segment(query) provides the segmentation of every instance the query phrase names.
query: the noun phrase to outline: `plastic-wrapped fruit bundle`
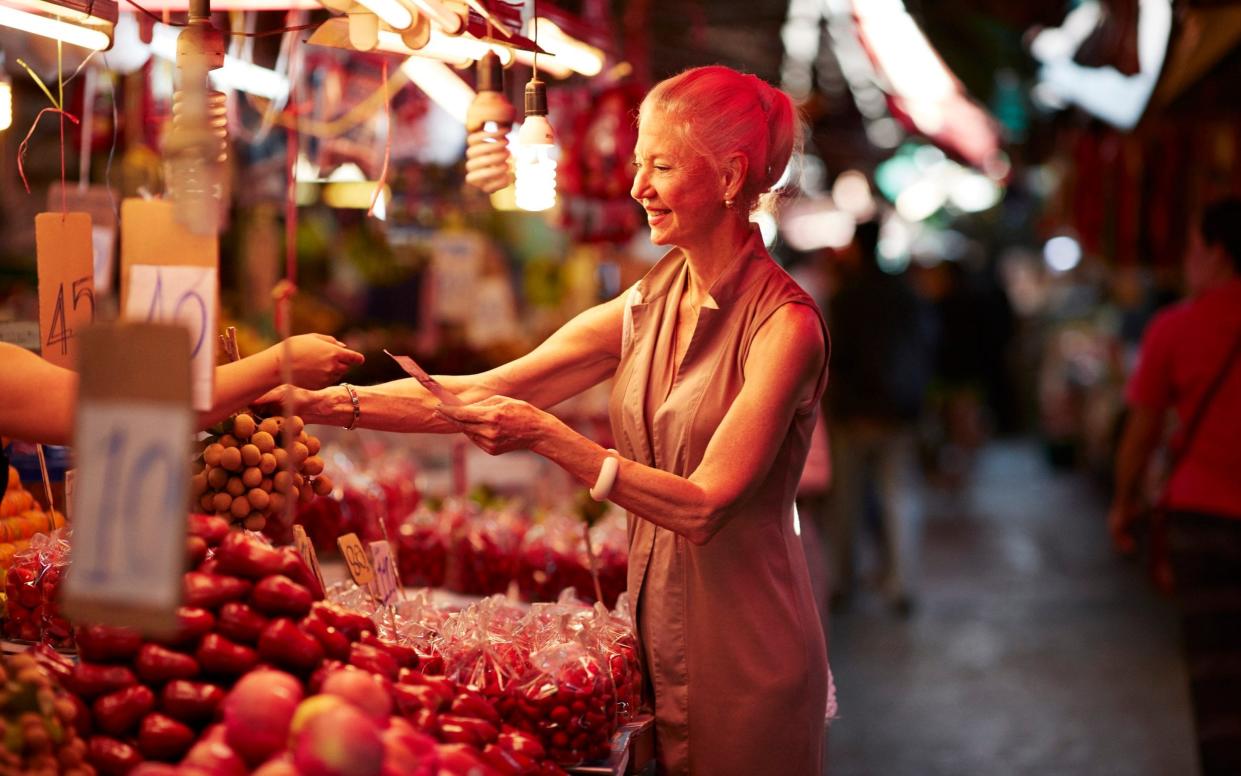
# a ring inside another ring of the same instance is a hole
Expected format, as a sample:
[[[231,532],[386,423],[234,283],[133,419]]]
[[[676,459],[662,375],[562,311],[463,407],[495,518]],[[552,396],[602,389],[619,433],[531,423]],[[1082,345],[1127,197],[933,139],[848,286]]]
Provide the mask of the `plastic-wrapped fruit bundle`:
[[[316,550],[321,553],[337,552],[336,539],[348,531],[344,530],[345,520],[340,502],[330,494],[317,497],[307,504],[299,504],[298,512],[294,522],[303,526]]]
[[[496,511],[486,510],[468,519],[454,531],[445,583],[451,589],[468,595],[490,595],[505,592],[511,582],[517,575],[517,553],[521,538],[528,526],[526,519],[515,510]]]
[[[191,478],[191,493],[195,510],[243,523],[248,530],[263,530],[269,518],[284,519],[288,500],[305,503],[332,490],[332,482],[323,474],[324,462],[318,455],[320,444],[318,439],[306,433],[302,419],[294,415],[286,421],[283,417],[259,418],[247,411],[239,413],[215,429],[219,434],[208,439],[202,455],[203,468]]]
[[[397,531],[397,565],[402,584],[411,587],[440,587],[445,584],[448,549],[448,528],[441,514],[421,507],[401,524]]]
[[[549,645],[531,654],[530,659],[533,669],[521,682],[511,686],[509,694],[512,702],[501,706],[506,720],[515,727],[537,735],[551,758],[562,766],[606,759],[610,750],[610,741],[617,724],[616,698],[610,673],[601,663],[597,654],[578,641],[567,641]]]
[[[59,591],[63,574],[69,562],[69,543],[64,539],[62,530],[50,534],[35,534],[28,547],[14,556],[5,580],[7,611],[4,627],[6,637],[34,642],[46,642],[57,647],[70,647],[73,643],[71,626],[60,612]]]
[[[400,521],[417,509],[421,501],[421,493],[416,486],[418,471],[412,460],[408,455],[389,453],[376,462],[372,470],[385,498],[386,514],[393,523]]]
[[[355,533],[363,543],[382,540],[384,536],[381,520],[387,520],[387,504],[383,490],[376,482],[367,476],[359,474],[353,474],[342,485],[340,504],[343,519],[341,527],[342,533]]]
[[[33,651],[3,657],[0,663],[0,727],[4,732],[4,746],[0,746],[0,774],[72,774],[76,776],[93,776],[95,770],[86,764],[87,744],[78,734],[78,726],[82,724],[78,708],[71,697],[61,688],[54,675],[38,663]]]
[[[553,601],[564,590],[572,586],[580,597],[592,599],[594,587],[585,550],[581,522],[567,515],[552,513],[525,533],[518,556],[518,581],[523,597],[532,601]]]
[[[637,650],[637,643],[630,623],[621,615],[596,605],[595,616],[589,623],[589,630],[596,643],[599,654],[606,660],[616,694],[618,720],[623,723],[636,716],[642,700],[642,683],[641,668]]]
[[[614,511],[591,528],[592,545],[596,555],[596,566],[605,605],[611,608],[615,607],[620,596],[627,588],[628,550],[628,540],[626,519],[623,512]],[[582,593],[593,599],[593,586]]]

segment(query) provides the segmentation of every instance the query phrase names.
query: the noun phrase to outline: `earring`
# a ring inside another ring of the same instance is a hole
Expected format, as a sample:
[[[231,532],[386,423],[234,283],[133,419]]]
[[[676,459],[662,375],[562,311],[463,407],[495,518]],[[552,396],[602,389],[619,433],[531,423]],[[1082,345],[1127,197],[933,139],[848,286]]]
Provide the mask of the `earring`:
[[[725,206],[730,209],[733,208],[735,203],[733,199],[729,198],[724,200]]]

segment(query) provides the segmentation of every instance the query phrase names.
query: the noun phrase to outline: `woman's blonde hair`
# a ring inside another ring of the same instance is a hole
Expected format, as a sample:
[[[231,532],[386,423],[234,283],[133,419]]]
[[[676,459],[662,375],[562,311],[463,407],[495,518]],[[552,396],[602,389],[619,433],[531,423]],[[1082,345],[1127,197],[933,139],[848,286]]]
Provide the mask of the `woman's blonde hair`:
[[[660,82],[647,94],[640,108],[640,117],[655,111],[676,122],[685,143],[714,164],[736,152],[742,153],[748,161],[747,175],[737,196],[743,212],[751,212],[780,179],[795,152],[800,149],[801,121],[791,97],[753,75],[745,74],[724,66],[715,65],[693,68]]]

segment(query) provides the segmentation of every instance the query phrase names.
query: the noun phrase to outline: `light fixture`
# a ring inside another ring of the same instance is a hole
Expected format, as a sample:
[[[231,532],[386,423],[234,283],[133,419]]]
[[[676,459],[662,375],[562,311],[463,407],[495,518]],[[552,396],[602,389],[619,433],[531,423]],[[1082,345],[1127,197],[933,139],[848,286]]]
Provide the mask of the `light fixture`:
[[[590,76],[598,75],[602,71],[605,57],[603,51],[564,32],[555,22],[543,17],[536,17],[530,21],[530,33],[539,43],[540,47],[554,57],[557,64],[583,75]],[[540,63],[546,69],[546,60]]]
[[[220,66],[210,71],[208,75],[211,84],[220,90],[244,92],[281,103],[287,100],[290,88],[287,76],[272,69],[260,66],[236,57],[225,55]],[[175,27],[157,23],[152,30],[150,49],[155,56],[171,61],[176,61],[178,48],[178,33]]]
[[[414,13],[400,0],[358,0],[358,3],[364,7],[377,17],[398,31],[407,29],[413,25],[415,20]]]
[[[555,136],[547,117],[547,102],[545,85],[537,76],[537,70],[525,88],[525,119],[520,129],[514,153],[516,162],[516,204],[521,209],[534,212],[547,210],[555,204],[556,194],[556,163],[553,157],[555,150]]]
[[[5,0],[0,6],[0,25],[9,27],[91,50],[105,50],[111,47],[114,28],[118,18],[117,0]]]
[[[440,107],[458,121],[464,124],[467,119],[468,110],[475,98],[474,90],[444,63],[415,56],[409,56],[401,66],[402,72]]]
[[[488,193],[494,193],[512,182],[507,135],[511,131],[516,111],[503,92],[503,72],[500,60],[494,53],[488,52],[477,64],[477,93],[466,114],[465,126],[468,133],[467,140],[466,183]]]
[[[427,24],[424,17],[416,15],[414,26],[402,33],[380,24],[374,15],[363,12],[334,17],[324,21],[306,41],[311,44],[351,50],[374,50],[408,56],[413,55],[441,61],[459,68],[467,67],[489,52],[495,53],[506,67],[514,61],[513,48],[483,40],[468,33],[448,35],[433,24]],[[375,43],[356,41],[351,33],[351,24],[357,24],[353,17],[369,17],[375,20]]]
[[[173,94],[172,127],[164,141],[164,155],[167,167],[168,190],[176,219],[195,234],[219,234],[230,197],[228,175],[227,94],[209,89],[208,74],[224,65],[224,34],[211,25],[209,0],[195,0],[190,9],[187,24],[177,38],[176,61],[178,73],[178,88]]]

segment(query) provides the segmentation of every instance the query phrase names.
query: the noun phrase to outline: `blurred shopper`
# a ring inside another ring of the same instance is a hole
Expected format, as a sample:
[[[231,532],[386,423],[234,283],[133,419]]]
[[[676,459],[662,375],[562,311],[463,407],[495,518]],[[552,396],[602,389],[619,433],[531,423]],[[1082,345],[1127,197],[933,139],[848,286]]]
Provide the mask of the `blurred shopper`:
[[[658,772],[675,776],[784,776],[820,772],[828,691],[826,653],[802,548],[793,526],[794,499],[827,378],[827,333],[816,305],[769,256],[749,216],[782,175],[798,137],[796,112],[789,96],[756,78],[719,66],[692,69],[656,85],[641,105],[632,197],[644,206],[654,243],[672,248],[637,284],[613,300],[581,313],[526,356],[480,375],[442,380],[467,406],[442,404],[415,381],[311,394],[296,402],[306,419],[406,431],[461,431],[490,454],[525,448],[543,455],[629,512],[629,583],[648,686],[653,691]],[[619,454],[582,437],[544,409],[614,376],[610,419]]]
[[[1140,512],[1147,467],[1162,437],[1167,413],[1175,412],[1180,426],[1172,445],[1161,504],[1167,511],[1167,552],[1180,610],[1201,766],[1205,774],[1241,774],[1241,443],[1241,249],[1241,199],[1230,199],[1207,206],[1184,261],[1190,299],[1155,316],[1145,334],[1137,367],[1126,392],[1130,410],[1118,452],[1115,493],[1108,524],[1117,548],[1127,553],[1135,548],[1131,530]]]
[[[833,600],[841,604],[853,593],[859,526],[864,525],[870,504],[878,511],[882,567],[879,584],[882,594],[896,611],[907,614],[912,604],[920,541],[918,482],[915,449],[915,435],[934,359],[935,323],[930,308],[915,294],[906,276],[885,273],[877,263],[878,222],[870,221],[857,226],[855,263],[844,270],[839,290],[830,303],[830,320],[836,343],[833,355],[833,389],[828,395],[833,467],[833,490],[829,508],[826,535],[832,562]]]

